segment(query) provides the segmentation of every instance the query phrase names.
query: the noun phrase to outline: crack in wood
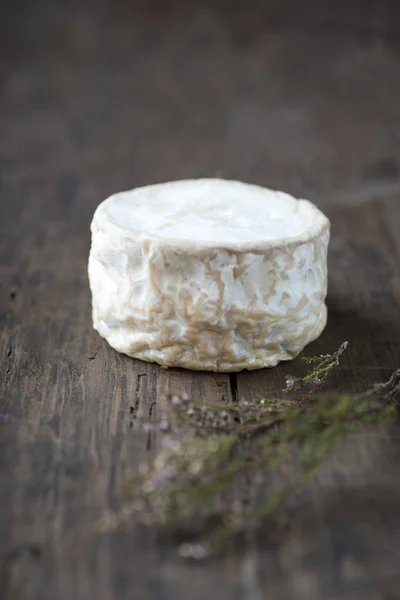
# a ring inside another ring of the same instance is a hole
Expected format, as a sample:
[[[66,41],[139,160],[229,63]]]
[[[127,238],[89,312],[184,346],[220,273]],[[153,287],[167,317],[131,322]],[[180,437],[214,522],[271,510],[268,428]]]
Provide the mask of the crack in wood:
[[[233,401],[238,403],[238,393],[237,378],[237,374],[235,373],[230,373],[229,376],[229,384]]]
[[[152,432],[151,429],[148,433],[146,448],[148,452],[151,450],[153,446],[153,439]],[[153,417],[153,410],[155,415],[156,403],[156,401],[152,401],[149,407],[148,417],[149,415],[149,419],[150,423]]]
[[[141,373],[137,375],[137,380],[135,389],[135,393],[134,404],[130,406],[130,412],[134,421],[137,417],[137,415],[140,403],[140,393],[142,382],[142,378],[148,377],[146,373]]]
[[[245,532],[245,546],[246,550],[242,565],[242,584],[246,599],[258,600],[261,599],[261,587],[258,574],[259,570],[259,555],[255,538],[255,531],[253,526],[249,526]],[[240,503],[247,509],[254,504],[255,496],[254,482],[251,474],[243,474],[239,479],[237,483],[237,496]],[[239,403],[238,378],[237,373],[230,373],[228,381],[233,402]],[[235,445],[234,454],[243,456],[244,452],[244,440],[239,438]],[[243,422],[240,413],[235,419],[240,423]]]

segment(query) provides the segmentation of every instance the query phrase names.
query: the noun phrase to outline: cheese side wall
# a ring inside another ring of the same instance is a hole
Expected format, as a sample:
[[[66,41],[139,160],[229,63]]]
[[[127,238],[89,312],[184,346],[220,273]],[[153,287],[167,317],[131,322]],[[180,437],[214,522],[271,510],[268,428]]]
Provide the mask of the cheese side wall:
[[[92,245],[89,261],[89,278],[93,299],[93,326],[116,350],[145,361],[153,361],[167,367],[176,366],[191,369],[229,372],[275,366],[279,361],[292,359],[310,342],[319,336],[326,324],[327,314],[325,303],[327,288],[327,248],[329,240],[329,221],[320,236],[310,241],[254,252],[209,248],[191,253],[190,249],[158,239],[140,241],[127,231],[110,224],[95,215],[92,225]]]

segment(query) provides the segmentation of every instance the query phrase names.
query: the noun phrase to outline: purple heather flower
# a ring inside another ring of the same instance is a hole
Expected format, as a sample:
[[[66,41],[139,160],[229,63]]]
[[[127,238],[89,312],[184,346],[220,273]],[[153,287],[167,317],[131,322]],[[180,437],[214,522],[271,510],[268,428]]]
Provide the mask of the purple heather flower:
[[[321,381],[318,377],[315,377],[311,379],[311,384],[315,386],[316,386],[320,385]]]
[[[294,379],[287,379],[286,382],[286,388],[289,389],[293,389],[295,385],[295,383]]]
[[[171,402],[173,405],[177,405],[180,404],[180,399],[178,395],[173,395],[171,398]]]

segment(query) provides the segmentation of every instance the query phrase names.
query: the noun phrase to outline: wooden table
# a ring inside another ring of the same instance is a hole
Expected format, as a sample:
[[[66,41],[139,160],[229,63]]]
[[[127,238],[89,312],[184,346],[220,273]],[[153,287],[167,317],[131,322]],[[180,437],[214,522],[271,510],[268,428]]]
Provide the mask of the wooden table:
[[[112,192],[159,181],[207,175],[229,177],[280,188],[315,201],[333,221],[329,263],[329,323],[321,338],[306,350],[311,354],[333,351],[346,339],[350,345],[337,375],[330,380],[333,387],[355,391],[386,378],[400,363],[400,17],[399,2],[239,2],[229,1],[145,2],[77,1],[64,2],[8,0],[1,5],[0,214],[0,597],[9,600],[205,599],[392,600],[400,596],[400,429],[394,424],[352,435],[292,505],[293,523],[288,535],[277,540],[263,533],[264,542],[200,567],[179,562],[172,543],[160,541],[155,532],[140,533],[123,531],[94,539],[86,533],[107,507],[113,507],[125,475],[147,455],[148,437],[132,426],[131,405],[145,413],[166,391],[184,391],[209,399],[244,398],[281,390],[286,372],[300,369],[300,361],[269,370],[231,375],[164,370],[117,354],[92,330],[86,267],[90,241],[89,226],[95,206]]]

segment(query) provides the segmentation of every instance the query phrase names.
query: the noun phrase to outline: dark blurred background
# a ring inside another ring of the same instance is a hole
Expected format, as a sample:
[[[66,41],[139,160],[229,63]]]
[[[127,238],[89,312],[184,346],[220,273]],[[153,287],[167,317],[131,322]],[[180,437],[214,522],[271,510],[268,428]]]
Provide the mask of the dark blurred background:
[[[396,0],[264,0],[141,0],[38,0],[2,0],[0,26],[1,107],[0,122],[2,171],[8,198],[17,201],[27,184],[56,185],[64,198],[64,210],[88,220],[95,205],[109,193],[138,185],[176,178],[219,175],[252,181],[318,199],[331,190],[341,190],[379,180],[392,181],[399,173],[400,139],[400,3]]]

